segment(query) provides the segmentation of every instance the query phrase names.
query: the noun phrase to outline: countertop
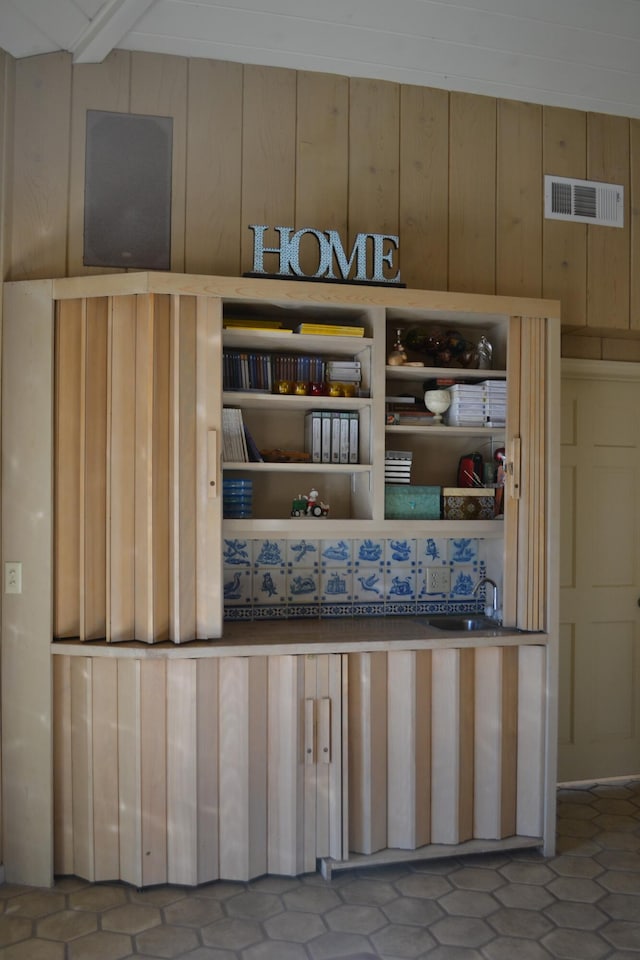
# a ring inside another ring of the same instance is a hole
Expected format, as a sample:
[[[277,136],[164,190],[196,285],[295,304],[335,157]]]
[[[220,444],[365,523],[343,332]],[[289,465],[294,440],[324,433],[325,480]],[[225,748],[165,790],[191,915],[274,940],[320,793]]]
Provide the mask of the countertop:
[[[177,659],[260,655],[349,653],[371,651],[415,650],[501,646],[546,645],[549,639],[545,633],[519,631],[505,627],[497,629],[457,632],[441,630],[427,624],[425,616],[397,616],[393,617],[367,617],[315,620],[283,620],[228,622],[224,624],[224,636],[218,639],[198,640],[177,644],[166,642],[151,644],[135,641],[108,644],[104,641],[55,640],[52,645],[53,654],[98,657]]]

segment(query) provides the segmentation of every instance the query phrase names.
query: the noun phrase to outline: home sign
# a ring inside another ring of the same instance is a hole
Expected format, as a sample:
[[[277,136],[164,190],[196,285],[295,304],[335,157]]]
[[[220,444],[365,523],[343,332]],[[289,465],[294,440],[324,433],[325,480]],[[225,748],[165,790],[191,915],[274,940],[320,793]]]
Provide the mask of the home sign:
[[[385,275],[384,268],[394,269],[393,256],[399,245],[399,236],[370,233],[358,233],[347,257],[340,236],[336,230],[323,231],[307,227],[296,230],[291,227],[279,226],[273,227],[278,236],[277,242],[265,240],[265,232],[269,230],[269,225],[248,225],[254,234],[253,273],[262,275],[267,274],[274,276],[274,272],[265,270],[264,257],[272,254],[278,257],[278,277],[288,277],[365,282],[380,284],[400,284],[400,270],[391,277]],[[300,243],[308,236],[317,248],[318,261],[315,273],[305,273],[300,264]]]

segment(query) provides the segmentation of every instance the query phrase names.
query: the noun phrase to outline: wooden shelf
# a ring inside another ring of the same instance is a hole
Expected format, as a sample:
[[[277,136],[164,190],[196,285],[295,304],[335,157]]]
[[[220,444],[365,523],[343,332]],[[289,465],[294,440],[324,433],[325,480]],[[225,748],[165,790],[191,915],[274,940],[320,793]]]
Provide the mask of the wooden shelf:
[[[398,425],[385,425],[385,433],[410,435],[417,438],[424,438],[428,435],[434,435],[454,437],[477,436],[492,436],[505,433],[505,426],[493,427],[465,427],[442,425],[424,425],[398,424]]]
[[[281,410],[305,410],[312,409],[359,410],[369,406],[373,403],[370,398],[358,397],[353,398],[320,396],[303,396],[292,394],[278,394],[239,390],[239,391],[223,391],[223,405],[228,407],[255,408],[263,409],[267,406],[274,411]]]
[[[223,462],[223,471],[279,472],[294,473],[337,473],[345,474],[366,473],[372,471],[372,466],[368,464],[347,464],[308,462],[299,463],[277,462],[263,462]]]
[[[373,345],[373,339],[365,337],[335,336],[282,333],[276,330],[266,332],[256,329],[223,329],[223,347],[255,351],[300,353],[305,354],[316,354],[320,356],[331,356],[352,357]]]
[[[405,380],[452,378],[470,380],[501,379],[507,379],[507,371],[503,369],[478,369],[431,367],[417,367],[406,365],[389,365],[385,366],[386,379]]]
[[[277,534],[279,538],[296,540],[300,537],[328,538],[333,537],[370,537],[376,535],[382,537],[448,537],[465,536],[489,539],[501,539],[504,531],[504,520],[472,521],[430,520],[385,520],[336,518],[330,516],[323,518],[252,518],[232,520],[228,519],[223,520],[223,536],[233,535],[248,538]]]

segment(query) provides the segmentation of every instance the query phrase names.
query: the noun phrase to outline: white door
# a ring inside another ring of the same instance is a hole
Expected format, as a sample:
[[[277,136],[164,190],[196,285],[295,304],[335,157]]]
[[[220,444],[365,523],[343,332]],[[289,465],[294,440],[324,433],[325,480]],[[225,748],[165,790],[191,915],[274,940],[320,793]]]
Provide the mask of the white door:
[[[640,773],[640,364],[564,360],[562,368],[562,405],[561,458],[562,476],[561,583],[560,600],[559,781],[592,780]]]

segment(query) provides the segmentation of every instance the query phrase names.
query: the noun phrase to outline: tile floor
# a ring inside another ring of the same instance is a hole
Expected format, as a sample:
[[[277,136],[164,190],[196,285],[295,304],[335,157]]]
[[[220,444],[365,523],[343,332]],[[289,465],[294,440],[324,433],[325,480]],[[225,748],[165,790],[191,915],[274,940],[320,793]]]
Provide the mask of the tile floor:
[[[631,960],[640,956],[640,780],[560,789],[558,855],[547,859],[534,850],[337,873],[329,884],[316,874],[297,878],[266,877],[247,883],[217,882],[199,888],[161,887],[142,891],[117,883],[92,885],[73,877],[60,878],[52,890],[0,885],[0,960],[129,960],[133,957],[176,960],[401,960],[474,960],[481,957],[490,960]]]

